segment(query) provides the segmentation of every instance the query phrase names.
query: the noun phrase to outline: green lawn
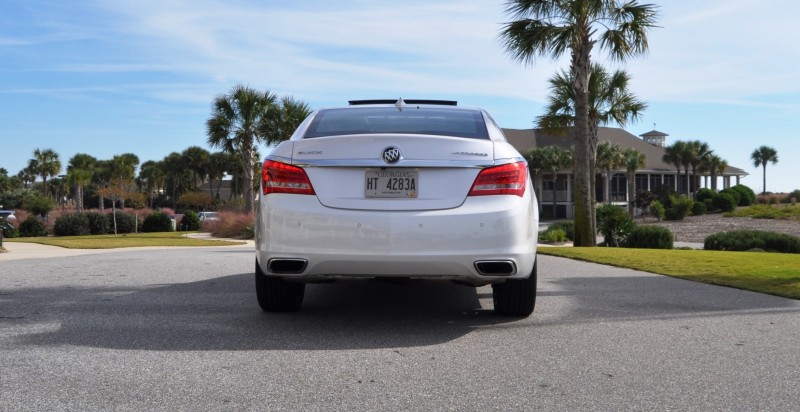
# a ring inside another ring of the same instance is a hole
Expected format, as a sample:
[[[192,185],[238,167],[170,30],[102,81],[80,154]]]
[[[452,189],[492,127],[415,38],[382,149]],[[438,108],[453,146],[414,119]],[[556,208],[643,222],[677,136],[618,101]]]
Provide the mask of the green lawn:
[[[628,268],[711,284],[727,286],[795,299],[800,299],[800,255],[793,254],[691,250],[664,250],[596,247],[592,248],[557,247],[538,247],[538,253]]]
[[[240,245],[244,242],[234,242],[215,240],[198,239],[186,237],[185,233],[173,232],[162,232],[160,233],[146,233],[114,235],[79,236],[45,237],[4,239],[5,242],[28,242],[74,249],[107,249],[133,247],[164,246],[219,246]]]

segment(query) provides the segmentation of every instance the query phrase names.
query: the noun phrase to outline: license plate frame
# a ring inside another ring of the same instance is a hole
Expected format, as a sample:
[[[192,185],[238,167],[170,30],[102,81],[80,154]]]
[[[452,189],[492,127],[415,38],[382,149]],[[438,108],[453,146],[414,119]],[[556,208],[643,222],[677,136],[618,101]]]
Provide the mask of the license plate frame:
[[[386,169],[370,169],[365,172],[364,191],[366,198],[388,198],[392,199],[405,198],[417,198],[419,185],[419,172],[413,169],[399,168],[388,168]]]

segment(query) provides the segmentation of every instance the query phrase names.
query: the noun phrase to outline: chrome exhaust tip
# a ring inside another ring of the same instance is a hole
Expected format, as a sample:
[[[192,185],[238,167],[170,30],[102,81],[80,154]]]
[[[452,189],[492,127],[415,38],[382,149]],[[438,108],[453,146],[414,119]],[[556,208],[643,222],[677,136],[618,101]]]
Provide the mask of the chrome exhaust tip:
[[[484,261],[477,261],[473,264],[479,274],[485,276],[511,276],[515,275],[517,271],[515,263],[509,260],[488,260]]]
[[[267,268],[269,272],[277,274],[301,274],[306,268],[307,264],[307,260],[295,258],[273,258],[268,261]]]

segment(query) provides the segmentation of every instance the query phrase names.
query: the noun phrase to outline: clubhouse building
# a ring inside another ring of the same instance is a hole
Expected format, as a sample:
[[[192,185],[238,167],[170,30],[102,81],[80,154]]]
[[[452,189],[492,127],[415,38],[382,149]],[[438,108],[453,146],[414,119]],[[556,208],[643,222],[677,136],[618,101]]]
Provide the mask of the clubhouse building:
[[[665,150],[667,134],[653,130],[638,137],[618,128],[601,127],[598,131],[598,139],[601,143],[605,141],[627,148],[632,148],[646,155],[646,165],[635,173],[637,190],[654,190],[661,186],[669,186],[681,194],[696,190],[694,183],[683,178],[683,171],[679,177],[676,165],[666,163],[662,160]],[[573,173],[572,169],[565,169],[556,174],[557,180],[550,174],[543,174],[542,187],[535,188],[541,207],[543,217],[572,219],[574,202],[572,197]],[[503,129],[506,138],[521,154],[537,147],[556,146],[567,149],[573,145],[573,135],[559,136],[548,135],[537,129]],[[610,186],[610,199],[603,199],[605,182],[599,173],[596,177],[596,198],[599,203],[609,201],[616,204],[627,205],[629,197],[636,195],[627,193],[627,179],[625,167],[613,173]],[[722,185],[717,187],[726,188],[739,183],[741,178],[748,175],[745,171],[729,165],[717,179],[722,179]],[[702,178],[701,187],[711,187],[710,173],[697,171]],[[556,194],[555,215],[553,209],[553,184],[556,184]]]

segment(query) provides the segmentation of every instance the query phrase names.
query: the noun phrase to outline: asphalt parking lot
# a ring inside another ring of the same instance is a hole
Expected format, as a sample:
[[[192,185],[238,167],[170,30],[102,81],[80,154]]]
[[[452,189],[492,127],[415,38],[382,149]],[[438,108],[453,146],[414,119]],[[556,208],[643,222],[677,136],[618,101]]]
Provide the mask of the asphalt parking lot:
[[[502,318],[491,313],[491,289],[427,282],[350,282],[309,286],[303,312],[288,314],[265,314],[258,309],[253,289],[253,251],[247,247],[163,249],[0,261],[0,410],[12,410],[559,410],[796,410],[800,394],[800,302],[622,269],[541,256],[538,303],[534,315],[526,319]]]

